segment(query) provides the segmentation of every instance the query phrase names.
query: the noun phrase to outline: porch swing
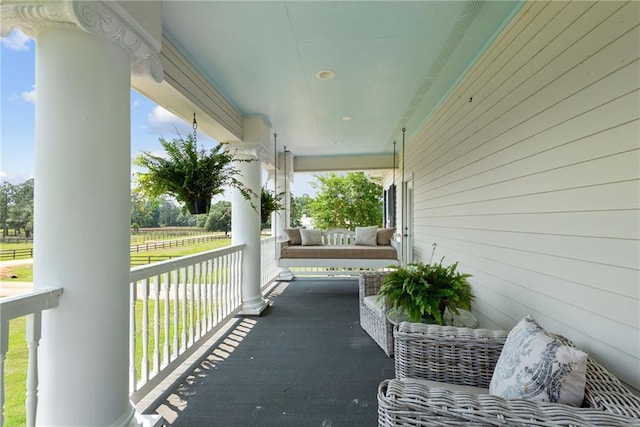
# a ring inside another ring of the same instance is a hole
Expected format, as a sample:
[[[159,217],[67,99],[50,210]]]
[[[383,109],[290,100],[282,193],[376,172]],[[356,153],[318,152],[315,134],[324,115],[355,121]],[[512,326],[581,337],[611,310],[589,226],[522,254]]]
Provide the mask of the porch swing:
[[[282,268],[296,268],[295,275],[315,275],[319,274],[334,275],[358,275],[363,271],[385,269],[392,266],[401,264],[401,242],[400,235],[395,232],[395,228],[381,228],[373,227],[356,227],[356,230],[336,229],[325,230],[285,229],[286,239],[279,241],[276,250],[278,266]],[[393,165],[395,186],[395,141]],[[406,129],[402,128],[404,142]]]

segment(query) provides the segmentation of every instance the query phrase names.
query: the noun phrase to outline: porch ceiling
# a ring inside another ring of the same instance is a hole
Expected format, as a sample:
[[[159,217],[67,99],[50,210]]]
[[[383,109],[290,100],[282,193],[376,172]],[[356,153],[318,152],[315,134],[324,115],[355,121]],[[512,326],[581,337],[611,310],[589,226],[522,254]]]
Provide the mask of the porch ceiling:
[[[243,116],[261,114],[270,122],[278,135],[279,149],[285,144],[295,157],[377,155],[393,153],[393,140],[402,141],[401,128],[406,125],[409,136],[430,113],[507,21],[518,6],[516,1],[383,1],[314,2],[284,1],[163,1],[163,34]],[[322,70],[332,70],[336,77],[331,80],[319,80],[315,74]]]

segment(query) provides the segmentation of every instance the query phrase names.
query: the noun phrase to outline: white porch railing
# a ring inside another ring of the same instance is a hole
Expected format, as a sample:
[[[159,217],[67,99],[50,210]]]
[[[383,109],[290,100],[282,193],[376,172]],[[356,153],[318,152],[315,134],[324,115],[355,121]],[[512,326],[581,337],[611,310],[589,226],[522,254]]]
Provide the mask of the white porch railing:
[[[9,347],[9,321],[16,318],[26,316],[26,338],[28,350],[28,359],[26,385],[26,426],[35,426],[37,406],[38,373],[37,369],[38,361],[38,348],[41,335],[42,311],[58,306],[58,300],[63,291],[62,288],[52,288],[50,289],[36,290],[11,297],[0,299],[0,426],[4,424],[5,375],[4,364]]]
[[[195,350],[207,335],[237,311],[241,304],[241,274],[243,245],[236,245],[132,269],[130,276],[131,287],[130,322],[130,394],[135,403],[166,377]]]
[[[221,325],[238,311],[241,305],[242,256],[244,245],[236,245],[140,267],[132,268],[130,276],[131,287],[130,322],[130,396],[133,403],[137,402],[163,380],[204,342]],[[261,239],[261,290],[279,274],[275,257],[275,238]]]
[[[279,271],[277,264],[276,253],[276,237],[270,237],[261,240],[261,281],[260,285],[262,289],[277,276]]]

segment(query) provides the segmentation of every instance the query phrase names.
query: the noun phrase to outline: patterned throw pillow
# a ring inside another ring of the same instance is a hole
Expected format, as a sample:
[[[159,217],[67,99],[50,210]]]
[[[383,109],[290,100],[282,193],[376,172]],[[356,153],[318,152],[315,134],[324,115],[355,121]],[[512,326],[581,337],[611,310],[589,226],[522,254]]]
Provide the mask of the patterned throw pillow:
[[[557,339],[549,334],[529,315],[517,324],[509,333],[493,374],[488,393],[508,399],[526,399],[534,401],[560,403],[579,407],[583,401],[586,375],[587,354],[575,348],[563,344]]]
[[[378,230],[376,226],[369,227],[355,227],[355,245],[373,246],[377,246],[377,230]]]
[[[296,228],[294,229],[285,229],[283,230],[285,234],[286,235],[290,245],[301,245],[302,243],[300,229]]]
[[[302,246],[322,246],[321,232],[320,230],[312,229],[300,229],[301,241]]]

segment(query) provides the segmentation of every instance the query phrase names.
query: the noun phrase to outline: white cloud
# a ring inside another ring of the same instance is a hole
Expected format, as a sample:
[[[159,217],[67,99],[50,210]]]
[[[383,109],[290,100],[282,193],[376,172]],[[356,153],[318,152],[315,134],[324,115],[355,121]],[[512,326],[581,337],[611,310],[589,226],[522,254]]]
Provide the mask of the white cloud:
[[[20,95],[21,99],[27,102],[35,103],[35,97],[36,93],[35,88],[34,89],[28,92],[22,92]]]
[[[4,172],[0,170],[0,178],[6,177],[7,176],[5,172],[4,174]]]
[[[24,102],[35,103],[35,97],[36,95],[35,86],[32,87],[34,88],[30,91],[21,92],[19,95],[14,94],[9,97],[9,101],[20,101]]]
[[[18,51],[26,51],[30,49],[29,43],[31,39],[21,31],[19,29],[15,29],[6,37],[0,37],[3,46],[11,50]]]
[[[133,102],[131,106],[131,109],[135,109],[140,103],[140,102],[136,100],[136,101]]]
[[[192,131],[192,127],[183,120],[167,110],[157,105],[147,117],[148,129],[150,133],[175,135],[176,129],[180,134],[184,136]]]

